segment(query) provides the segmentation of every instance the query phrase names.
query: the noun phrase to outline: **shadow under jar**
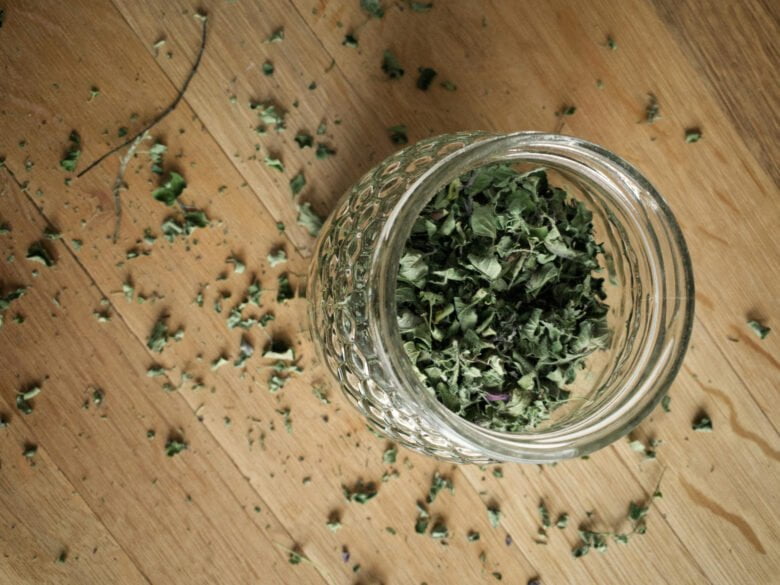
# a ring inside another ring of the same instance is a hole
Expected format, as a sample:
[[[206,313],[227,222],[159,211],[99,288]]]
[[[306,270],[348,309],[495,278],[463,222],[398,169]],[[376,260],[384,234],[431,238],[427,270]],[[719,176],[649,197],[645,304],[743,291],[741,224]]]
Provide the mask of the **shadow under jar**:
[[[464,463],[503,461],[545,463],[585,455],[629,433],[662,399],[680,367],[690,337],[694,311],[694,287],[691,263],[683,236],[666,202],[636,169],[612,153],[589,142],[567,136],[537,133],[493,134],[474,132],[437,136],[401,150],[368,172],[345,194],[323,227],[310,269],[308,291],[310,327],[318,352],[348,397],[374,428],[408,447],[441,459]],[[511,164],[520,171],[544,167],[551,185],[567,189],[569,196],[583,202],[593,214],[594,236],[603,246],[602,266],[611,340],[608,349],[591,354],[571,386],[571,398],[540,425],[524,432],[494,431],[469,422],[448,409],[419,378],[403,348],[397,321],[395,292],[399,262],[413,225],[425,205],[441,188],[470,170],[497,163]]]

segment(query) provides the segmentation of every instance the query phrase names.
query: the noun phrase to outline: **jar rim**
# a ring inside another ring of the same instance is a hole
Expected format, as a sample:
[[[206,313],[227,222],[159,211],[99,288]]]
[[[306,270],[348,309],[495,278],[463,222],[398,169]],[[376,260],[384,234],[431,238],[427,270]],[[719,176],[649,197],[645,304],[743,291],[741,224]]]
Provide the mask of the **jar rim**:
[[[383,244],[375,249],[370,277],[377,293],[373,334],[378,341],[379,358],[396,379],[394,385],[420,408],[418,415],[450,440],[471,451],[484,453],[489,460],[545,463],[585,455],[615,441],[629,432],[656,407],[666,393],[681,366],[691,335],[694,313],[694,285],[692,264],[682,232],[668,204],[648,180],[631,164],[603,147],[575,137],[538,132],[518,132],[507,134],[484,133],[480,140],[457,148],[442,157],[410,184],[388,216],[379,236]],[[645,230],[643,235],[658,245],[663,258],[654,258],[650,247],[649,265],[653,272],[653,299],[650,319],[651,329],[644,339],[644,379],[620,402],[608,403],[588,425],[519,433],[492,430],[470,422],[451,411],[426,389],[414,374],[411,362],[405,354],[396,320],[395,291],[400,253],[409,235],[414,220],[428,200],[442,185],[472,169],[496,162],[539,162],[546,159],[555,162],[575,175],[585,173],[598,183],[623,190],[650,218],[646,223],[637,223]],[[667,297],[663,291],[671,285],[676,308],[671,315],[665,310]],[[657,230],[650,220],[658,222]]]

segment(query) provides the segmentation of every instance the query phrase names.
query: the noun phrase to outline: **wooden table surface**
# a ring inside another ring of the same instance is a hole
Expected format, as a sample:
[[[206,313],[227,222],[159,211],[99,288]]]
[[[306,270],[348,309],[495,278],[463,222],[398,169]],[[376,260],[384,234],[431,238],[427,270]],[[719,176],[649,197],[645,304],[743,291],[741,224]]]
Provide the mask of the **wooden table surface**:
[[[745,324],[752,317],[780,329],[779,178],[778,4],[760,0],[484,2],[434,0],[430,12],[412,11],[408,2],[384,0],[384,19],[368,18],[356,0],[58,1],[6,0],[0,37],[0,221],[11,228],[0,236],[0,293],[27,286],[26,294],[6,308],[0,335],[0,412],[8,424],[0,430],[0,583],[450,584],[455,583],[636,583],[779,583],[780,330],[761,341]],[[633,438],[662,440],[652,461],[622,440],[588,458],[547,466],[456,467],[399,449],[395,463],[386,462],[387,442],[369,432],[316,359],[305,325],[305,298],[275,303],[278,275],[301,287],[313,240],[297,222],[289,180],[302,169],[307,184],[298,197],[324,216],[351,183],[395,149],[386,128],[406,124],[411,140],[454,130],[554,130],[563,104],[577,106],[561,131],[599,143],[637,165],[666,197],[684,230],[695,267],[697,307],[693,338],[683,369],[672,387],[670,413],[660,409],[638,427]],[[197,53],[201,28],[195,9],[208,12],[208,36],[202,63],[176,110],[153,129],[127,167],[120,240],[113,245],[114,205],[111,194],[121,154],[112,156],[80,178],[59,168],[72,129],[82,136],[79,169],[141,128],[173,100]],[[168,145],[163,168],[180,172],[188,183],[181,200],[206,212],[211,225],[169,244],[161,235],[162,220],[176,211],[151,198],[160,178],[150,171],[149,148],[156,140]],[[663,498],[651,502],[645,534],[574,559],[580,524],[604,531],[625,531],[629,502],[646,500],[662,475]],[[289,339],[302,367],[277,394],[268,391],[273,362],[259,355],[270,338]],[[454,482],[428,508],[450,531],[443,541],[415,533],[416,502],[425,500],[435,470]],[[264,289],[256,314],[276,315],[265,328],[229,329],[225,321],[255,275]],[[287,112],[287,130],[257,134],[258,116],[248,102],[272,99]],[[185,335],[156,354],[146,346],[153,325],[162,314]],[[379,495],[364,504],[345,501],[341,486],[375,480]],[[542,499],[554,518],[569,513],[567,529],[549,528],[545,544],[537,543]],[[243,334],[257,350],[243,367],[209,365],[221,355],[234,361]],[[293,141],[300,129],[337,151],[325,160]],[[380,68],[383,50],[393,50],[407,74],[389,81]],[[56,261],[50,268],[26,259],[28,247],[41,239]],[[434,67],[439,74],[427,93],[415,88],[418,66]],[[661,117],[651,125],[643,121],[649,92],[657,96]],[[17,394],[38,385],[29,415],[17,408]],[[713,420],[713,433],[692,432],[691,423],[703,411]],[[174,457],[165,456],[168,438],[182,438],[189,448]],[[272,268],[266,256],[281,245],[290,261]],[[486,506],[500,506],[500,525],[492,527]],[[702,129],[699,143],[684,142],[689,126]],[[284,161],[283,173],[264,164],[267,155]],[[226,261],[232,255],[246,264],[242,274]],[[167,369],[159,378],[146,375],[155,363]],[[358,38],[358,48],[341,43],[348,32]],[[45,239],[46,227],[61,233],[60,239]],[[143,240],[146,227],[158,238],[153,244]],[[342,527],[333,533],[326,524],[337,517]],[[282,26],[282,42],[266,42]]]

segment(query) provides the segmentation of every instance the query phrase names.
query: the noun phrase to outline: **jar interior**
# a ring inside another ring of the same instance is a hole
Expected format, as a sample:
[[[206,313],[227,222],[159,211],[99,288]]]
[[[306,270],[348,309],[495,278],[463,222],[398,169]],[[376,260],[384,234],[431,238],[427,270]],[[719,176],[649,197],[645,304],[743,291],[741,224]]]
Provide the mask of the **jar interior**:
[[[600,270],[592,276],[604,279],[605,302],[609,307],[607,318],[611,339],[607,349],[594,351],[586,358],[573,383],[564,387],[572,394],[564,403],[551,411],[550,417],[533,428],[529,428],[520,433],[481,430],[496,435],[523,435],[529,438],[563,429],[570,430],[609,408],[611,403],[621,399],[621,394],[635,383],[635,369],[642,359],[639,353],[643,344],[635,342],[650,325],[649,317],[652,313],[647,282],[651,280],[652,267],[647,260],[649,243],[641,227],[642,211],[638,201],[627,195],[625,188],[575,161],[541,153],[525,153],[517,157],[504,152],[500,158],[488,159],[443,177],[434,185],[428,185],[430,197],[416,205],[419,211],[439,190],[464,172],[499,162],[509,164],[521,174],[541,167],[547,171],[549,184],[566,190],[570,198],[580,201],[593,213],[593,228],[596,241],[603,244],[604,254],[599,257]],[[439,404],[446,419],[458,418],[464,424],[477,427]],[[397,265],[391,277],[395,281],[397,274]],[[407,360],[407,367],[412,368],[411,360]],[[395,307],[395,298],[390,305]]]

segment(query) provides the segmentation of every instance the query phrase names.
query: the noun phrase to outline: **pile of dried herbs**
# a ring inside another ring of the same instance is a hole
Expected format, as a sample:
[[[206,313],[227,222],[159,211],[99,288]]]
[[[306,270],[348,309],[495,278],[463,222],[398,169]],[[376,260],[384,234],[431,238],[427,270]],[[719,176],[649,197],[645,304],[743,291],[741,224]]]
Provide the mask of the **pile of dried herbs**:
[[[496,430],[516,432],[535,427],[570,396],[565,386],[572,383],[588,355],[609,345],[603,279],[594,277],[604,248],[594,240],[592,214],[583,204],[570,198],[565,190],[550,185],[543,168],[522,174],[508,165],[498,164],[472,170],[440,190],[423,210],[414,225],[401,259],[396,294],[398,321],[404,347],[422,382],[451,410],[473,423]]]

